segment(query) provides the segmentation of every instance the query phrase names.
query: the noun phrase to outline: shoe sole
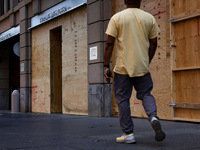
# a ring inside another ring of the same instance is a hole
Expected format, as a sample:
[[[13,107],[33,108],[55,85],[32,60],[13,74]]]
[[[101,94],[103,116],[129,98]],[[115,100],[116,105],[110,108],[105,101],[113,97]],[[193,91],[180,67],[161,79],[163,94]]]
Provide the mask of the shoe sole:
[[[134,140],[130,141],[125,141],[125,143],[130,144],[135,144],[137,142]]]
[[[136,143],[136,140],[129,140],[125,141],[127,140],[118,141],[116,140],[117,143],[123,143],[132,144]]]
[[[153,129],[155,133],[155,140],[158,141],[163,141],[165,139],[166,135],[163,131],[162,131],[160,122],[156,120],[154,120],[151,124]]]

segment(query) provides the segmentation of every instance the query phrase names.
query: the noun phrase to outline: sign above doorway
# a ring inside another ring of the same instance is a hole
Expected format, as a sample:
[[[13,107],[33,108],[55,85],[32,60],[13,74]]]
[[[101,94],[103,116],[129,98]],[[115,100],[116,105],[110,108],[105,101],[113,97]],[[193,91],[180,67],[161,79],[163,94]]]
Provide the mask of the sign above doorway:
[[[20,26],[16,26],[18,27],[14,27],[6,31],[1,34],[0,35],[0,42],[4,41],[20,33]]]
[[[55,18],[70,11],[79,7],[85,4],[87,4],[87,0],[67,0],[63,2],[45,11],[39,15],[35,16],[31,19],[31,27],[29,29],[33,28],[39,25]]]

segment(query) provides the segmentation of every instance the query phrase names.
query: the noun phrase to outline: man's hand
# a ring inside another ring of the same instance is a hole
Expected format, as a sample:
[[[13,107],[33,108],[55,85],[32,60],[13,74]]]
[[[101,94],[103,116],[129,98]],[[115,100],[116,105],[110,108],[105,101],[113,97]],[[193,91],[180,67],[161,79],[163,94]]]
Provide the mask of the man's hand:
[[[109,69],[108,65],[109,66],[110,61],[114,46],[115,38],[116,37],[113,37],[109,35],[108,34],[107,39],[104,52],[104,65],[107,65],[107,67],[104,66],[104,75],[106,79],[107,83],[110,83],[110,78],[112,77],[108,77],[107,74],[107,73]]]
[[[104,75],[106,79],[107,83],[111,83],[110,82],[111,77],[108,77],[107,75],[109,68],[105,67],[104,68]]]

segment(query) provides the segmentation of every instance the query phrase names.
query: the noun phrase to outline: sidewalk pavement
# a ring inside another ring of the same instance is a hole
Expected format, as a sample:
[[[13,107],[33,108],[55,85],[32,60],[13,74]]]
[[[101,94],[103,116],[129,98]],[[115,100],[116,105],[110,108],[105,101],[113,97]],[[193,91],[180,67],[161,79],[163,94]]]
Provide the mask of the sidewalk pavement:
[[[196,123],[182,122],[166,121],[160,120],[162,126],[166,133],[166,139],[162,142],[156,142],[154,138],[154,133],[151,128],[150,124],[147,119],[143,119],[133,118],[135,126],[135,132],[134,132],[137,143],[135,144],[122,144],[116,143],[115,139],[117,136],[121,136],[122,133],[119,126],[119,122],[117,117],[102,118],[98,118],[85,116],[75,116],[59,114],[45,114],[23,113],[12,113],[9,111],[0,111],[0,150],[169,150],[200,150],[200,124]]]

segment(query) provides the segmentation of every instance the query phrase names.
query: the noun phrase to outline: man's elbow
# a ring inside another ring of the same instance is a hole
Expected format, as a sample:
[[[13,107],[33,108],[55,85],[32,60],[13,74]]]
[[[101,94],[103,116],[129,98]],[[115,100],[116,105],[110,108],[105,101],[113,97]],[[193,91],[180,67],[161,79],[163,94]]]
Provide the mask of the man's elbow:
[[[112,42],[106,41],[106,47],[110,47],[114,46],[114,43]]]
[[[106,43],[106,47],[113,47],[114,46],[115,38],[116,37],[113,37],[109,35],[108,35]]]

